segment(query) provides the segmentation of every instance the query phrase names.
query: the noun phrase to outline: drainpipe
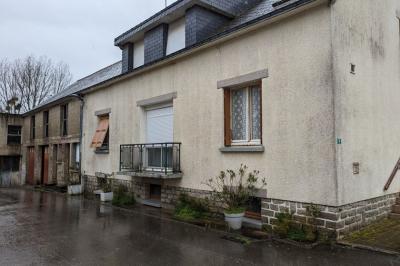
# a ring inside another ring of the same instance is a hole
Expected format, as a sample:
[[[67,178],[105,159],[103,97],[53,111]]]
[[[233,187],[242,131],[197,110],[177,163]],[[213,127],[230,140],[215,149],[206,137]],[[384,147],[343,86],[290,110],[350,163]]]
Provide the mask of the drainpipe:
[[[80,132],[79,155],[79,175],[80,183],[82,186],[82,149],[83,131],[83,113],[84,103],[84,99],[82,95],[77,93],[76,93],[69,95],[72,97],[78,98],[80,101]]]

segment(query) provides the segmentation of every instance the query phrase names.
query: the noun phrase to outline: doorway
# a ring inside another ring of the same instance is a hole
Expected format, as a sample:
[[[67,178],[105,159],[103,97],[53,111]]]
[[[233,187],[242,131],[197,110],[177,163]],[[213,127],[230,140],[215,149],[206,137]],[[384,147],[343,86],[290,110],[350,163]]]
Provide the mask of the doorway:
[[[149,199],[152,200],[157,201],[161,201],[161,185],[150,184]]]
[[[34,178],[34,173],[35,155],[35,147],[28,147],[28,152],[27,150],[28,156],[27,155],[28,159],[27,183],[31,185],[35,185]]]
[[[42,149],[42,161],[41,180],[41,184],[46,185],[49,183],[49,147],[47,146],[43,146]]]

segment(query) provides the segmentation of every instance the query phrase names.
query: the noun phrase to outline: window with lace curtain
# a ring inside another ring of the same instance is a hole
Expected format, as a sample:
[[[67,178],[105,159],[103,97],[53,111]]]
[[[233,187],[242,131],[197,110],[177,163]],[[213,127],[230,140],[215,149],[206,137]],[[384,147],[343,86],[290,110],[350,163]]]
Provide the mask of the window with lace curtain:
[[[225,137],[225,146],[244,145],[261,145],[261,85],[252,85],[246,87],[230,89],[225,89],[225,123],[226,128]]]

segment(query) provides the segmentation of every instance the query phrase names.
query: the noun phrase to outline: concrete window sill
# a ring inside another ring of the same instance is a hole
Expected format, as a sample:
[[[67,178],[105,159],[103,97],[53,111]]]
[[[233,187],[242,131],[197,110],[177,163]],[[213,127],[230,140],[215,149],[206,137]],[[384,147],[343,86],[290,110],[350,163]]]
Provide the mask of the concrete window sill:
[[[258,146],[240,146],[222,147],[220,148],[220,152],[225,153],[262,153],[265,151],[265,147],[260,145]]]
[[[95,154],[109,154],[109,150],[97,150],[96,149]]]

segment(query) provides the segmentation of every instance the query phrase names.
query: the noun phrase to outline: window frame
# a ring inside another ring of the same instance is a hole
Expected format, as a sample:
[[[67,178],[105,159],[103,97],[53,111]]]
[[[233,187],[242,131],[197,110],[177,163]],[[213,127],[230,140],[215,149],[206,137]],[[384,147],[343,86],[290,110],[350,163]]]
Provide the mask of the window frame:
[[[224,136],[225,140],[225,147],[250,146],[260,146],[263,144],[262,133],[263,132],[262,127],[262,84],[261,79],[244,85],[224,88],[224,116],[225,132]],[[232,91],[235,90],[246,90],[246,108],[246,139],[242,140],[233,140],[233,102]],[[251,88],[257,87],[260,92],[260,139],[253,139],[252,135],[253,133],[253,123],[252,119],[253,107],[251,93]]]
[[[7,145],[21,145],[22,137],[22,126],[20,125],[8,125],[7,128]],[[10,127],[12,127],[19,128],[19,134],[10,134]],[[17,142],[12,142],[11,143],[10,138],[14,138],[12,137],[18,137],[19,139],[19,141]]]
[[[35,139],[36,135],[36,119],[34,114],[32,117],[31,115],[30,122],[30,138],[31,140]]]
[[[68,103],[66,104],[61,105],[60,120],[60,135],[63,136],[67,136],[68,134]]]
[[[43,136],[46,138],[50,137],[49,136],[49,111],[47,110],[45,111],[43,111]]]
[[[110,136],[109,138],[110,132],[110,113],[106,113],[97,115],[98,122],[97,123],[96,131],[93,137],[91,147],[95,149],[95,153],[104,154],[105,154],[109,153],[110,145]],[[102,120],[107,120],[107,128],[106,133],[103,140],[102,141],[100,146],[97,146],[99,142],[94,142],[94,140],[97,140],[98,134],[97,136],[101,123]]]

